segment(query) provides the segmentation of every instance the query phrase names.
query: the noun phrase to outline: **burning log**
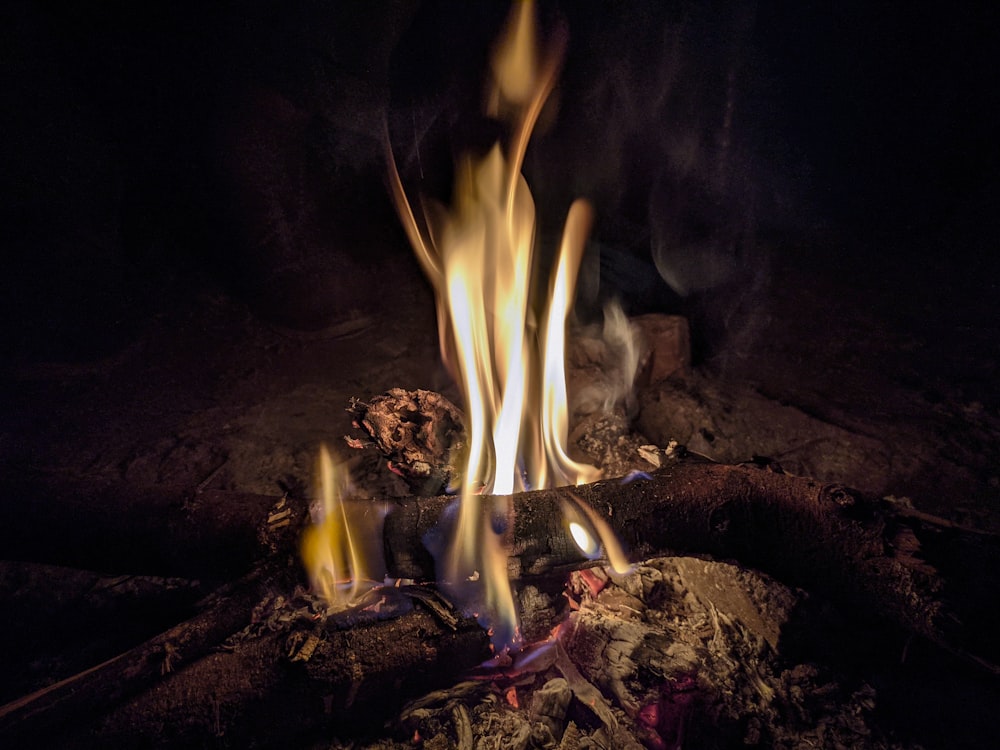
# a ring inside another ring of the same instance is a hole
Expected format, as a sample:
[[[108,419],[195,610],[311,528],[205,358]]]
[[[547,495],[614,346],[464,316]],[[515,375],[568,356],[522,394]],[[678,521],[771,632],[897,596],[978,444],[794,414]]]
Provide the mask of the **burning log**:
[[[224,732],[228,738],[258,731],[273,735],[283,727],[318,728],[370,712],[388,717],[402,699],[433,687],[428,674],[446,684],[488,656],[488,638],[478,625],[457,615],[421,586],[413,596],[430,597],[431,610],[396,589],[376,591],[367,608],[320,623],[318,609],[288,603],[301,598],[301,570],[287,560],[292,541],[285,539],[280,553],[257,565],[252,574],[209,598],[200,614],[119,657],[0,708],[0,733],[34,740],[81,717],[102,716],[93,727],[93,741],[128,740],[173,730],[183,742]],[[765,571],[784,582],[826,595],[859,621],[880,620],[920,636],[993,672],[998,672],[993,606],[1000,586],[991,574],[1000,555],[998,540],[835,485],[774,473],[759,467],[672,460],[649,476],[516,495],[510,573],[522,583],[565,580],[566,572],[595,564],[581,556],[566,532],[563,505],[570,492],[607,519],[636,560],[678,552],[706,554]],[[435,565],[423,542],[438,527],[453,497],[411,498],[395,507],[385,519],[384,540],[391,575],[435,580]],[[254,708],[265,704],[277,728],[260,728]],[[395,701],[379,708],[389,684]]]
[[[998,621],[993,605],[1000,591],[994,571],[1000,556],[1000,541],[995,536],[966,529],[887,501],[865,497],[848,488],[768,471],[760,467],[677,461],[658,471],[632,481],[616,479],[575,487],[524,493],[514,496],[514,548],[508,564],[512,578],[528,578],[581,567],[581,554],[568,533],[562,506],[570,494],[575,495],[607,520],[636,560],[676,553],[706,554],[759,569],[786,583],[819,593],[842,605],[863,620],[881,621],[918,635],[993,672],[1000,673],[1000,656],[993,635]],[[434,564],[423,542],[454,498],[413,498],[389,514],[385,527],[385,548],[390,575],[434,579]]]
[[[229,746],[297,746],[296,740],[324,735],[361,736],[380,730],[387,719],[398,715],[405,701],[455,683],[461,675],[490,657],[488,637],[474,620],[460,617],[443,605],[433,611],[449,613],[442,617],[415,603],[402,590],[391,588],[378,595],[369,607],[315,624],[301,617],[288,628],[262,623],[263,633],[241,633],[170,680],[118,707],[95,725],[96,746],[128,746],[157,737],[153,744],[172,746],[200,746],[224,736]],[[276,607],[270,620],[296,615]]]
[[[1000,655],[991,635],[997,619],[991,609],[1000,590],[994,571],[1000,558],[1000,541],[995,536],[962,528],[889,501],[865,497],[849,488],[777,473],[755,466],[672,460],[663,469],[633,481],[611,479],[577,487],[528,492],[513,496],[515,509],[510,574],[515,579],[554,574],[588,565],[566,531],[563,504],[572,492],[605,518],[636,560],[665,554],[692,553],[733,560],[835,600],[864,618],[885,621],[974,660],[992,671],[1000,671]],[[249,568],[272,551],[294,551],[307,511],[305,501],[228,493],[140,492],[134,488],[107,485],[79,494],[84,502],[72,499],[71,486],[48,483],[52,519],[65,511],[64,532],[87,527],[90,540],[109,537],[103,522],[125,539],[137,518],[148,526],[145,551],[135,550],[131,570],[143,571],[142,561],[152,561],[146,572],[177,572],[202,575]],[[455,497],[410,498],[394,506],[384,521],[384,551],[390,576],[436,581],[435,563],[425,543]],[[8,557],[16,557],[27,541],[42,540],[40,548],[31,550],[35,558],[61,563],[62,547],[47,557],[45,527],[12,519],[0,527]],[[95,518],[84,522],[83,509],[93,509]],[[148,507],[140,503],[148,496],[157,500]],[[267,528],[288,522],[269,536]],[[292,511],[272,525],[267,521]],[[110,506],[90,505],[112,499]]]
[[[61,747],[104,747],[110,744],[198,745],[215,736],[246,743],[286,733],[292,735],[331,724],[370,729],[402,706],[402,701],[453,681],[459,674],[490,657],[488,637],[474,621],[461,616],[430,590],[393,587],[374,592],[367,602],[350,611],[321,618],[315,610],[322,605],[296,587],[302,574],[281,554],[256,567],[250,575],[210,596],[201,614],[116,657],[0,708],[0,734],[27,746],[58,739]],[[254,708],[267,702],[268,713],[254,716]]]

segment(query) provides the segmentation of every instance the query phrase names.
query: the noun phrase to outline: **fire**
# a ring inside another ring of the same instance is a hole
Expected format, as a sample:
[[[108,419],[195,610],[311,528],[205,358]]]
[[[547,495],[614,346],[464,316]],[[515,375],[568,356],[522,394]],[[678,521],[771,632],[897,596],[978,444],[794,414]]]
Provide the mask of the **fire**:
[[[462,597],[473,597],[496,632],[494,642],[504,645],[516,643],[516,612],[508,576],[505,535],[510,526],[510,505],[501,497],[525,489],[577,484],[598,479],[599,470],[571,459],[567,446],[569,421],[565,368],[565,323],[573,303],[577,275],[594,214],[588,202],[577,200],[568,212],[556,264],[543,300],[533,298],[532,272],[535,267],[535,205],[521,169],[530,135],[557,77],[565,41],[560,35],[544,55],[537,47],[533,3],[517,2],[492,59],[493,84],[487,96],[487,115],[509,122],[511,136],[507,144],[496,143],[484,158],[465,157],[457,167],[452,207],[428,205],[419,221],[403,188],[394,160],[389,159],[394,198],[409,239],[435,292],[442,357],[460,387],[465,404],[468,450],[453,541],[444,561],[445,584]],[[589,516],[575,514],[591,530],[604,534]],[[482,587],[478,594],[468,594],[469,582]]]
[[[510,142],[495,145],[484,158],[465,157],[457,167],[452,207],[427,205],[422,222],[415,216],[390,153],[389,163],[394,197],[407,234],[435,291],[442,357],[462,391],[465,406],[467,445],[457,513],[453,519],[450,545],[439,557],[441,584],[491,628],[494,644],[504,649],[519,642],[517,613],[508,572],[508,540],[513,511],[509,495],[527,489],[579,484],[599,478],[597,468],[573,460],[568,449],[569,415],[565,369],[566,323],[573,304],[576,280],[594,214],[589,204],[579,199],[570,207],[554,268],[541,300],[532,277],[535,266],[535,205],[521,168],[532,129],[556,80],[565,41],[560,35],[543,56],[537,48],[533,4],[528,0],[516,4],[492,60],[493,84],[487,96],[487,115],[509,121]],[[382,516],[371,504],[350,501],[348,476],[335,464],[324,445],[320,454],[315,521],[303,538],[302,555],[313,586],[336,609],[355,603],[374,575],[364,566],[382,558],[377,543]],[[622,573],[630,567],[608,524],[588,505],[570,493],[562,507],[568,532],[588,558],[604,553],[615,570]]]
[[[313,524],[307,528],[303,536],[301,553],[313,590],[323,595],[327,603],[335,610],[346,608],[376,584],[373,565],[383,557],[378,543],[382,515],[371,502],[355,502],[350,499],[350,484],[346,469],[335,464],[327,448],[324,444],[320,449],[317,476],[317,505],[313,509]],[[379,583],[385,574],[378,572]]]

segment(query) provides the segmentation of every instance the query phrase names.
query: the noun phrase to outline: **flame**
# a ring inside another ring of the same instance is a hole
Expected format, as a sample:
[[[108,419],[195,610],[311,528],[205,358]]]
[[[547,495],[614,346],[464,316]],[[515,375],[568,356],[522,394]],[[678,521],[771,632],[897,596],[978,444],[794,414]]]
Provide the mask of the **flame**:
[[[453,539],[444,562],[444,584],[466,597],[470,583],[480,587],[476,600],[495,632],[494,643],[511,646],[517,639],[517,616],[508,576],[505,538],[512,527],[509,494],[526,489],[578,484],[599,478],[598,469],[571,459],[568,449],[569,419],[565,369],[566,319],[572,307],[577,276],[594,214],[586,200],[575,201],[568,212],[555,266],[544,300],[533,299],[532,272],[535,266],[535,205],[521,168],[532,129],[555,82],[566,42],[558,33],[545,55],[537,47],[534,4],[526,0],[515,4],[492,58],[493,85],[486,98],[487,115],[508,121],[511,135],[506,147],[498,142],[483,158],[464,157],[457,166],[452,206],[427,205],[419,221],[404,190],[390,150],[388,161],[393,195],[410,242],[435,292],[442,358],[460,387],[465,404],[468,451]]]
[[[317,476],[317,505],[313,509],[313,524],[306,529],[302,540],[301,553],[313,590],[321,594],[335,611],[349,606],[375,585],[373,567],[382,557],[378,542],[380,538],[379,525],[384,516],[369,502],[352,501],[348,497],[350,490],[349,476],[344,468],[335,464],[326,445],[320,445]]]

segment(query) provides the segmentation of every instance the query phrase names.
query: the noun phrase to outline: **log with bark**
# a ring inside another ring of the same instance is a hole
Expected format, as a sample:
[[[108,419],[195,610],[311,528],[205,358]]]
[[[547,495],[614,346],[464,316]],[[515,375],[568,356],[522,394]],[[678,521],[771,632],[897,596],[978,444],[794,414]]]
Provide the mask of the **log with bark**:
[[[120,481],[67,478],[60,475],[34,473],[0,479],[0,546],[6,559],[31,561],[90,570],[184,577],[228,582],[248,572],[255,563],[275,551],[293,549],[308,518],[308,502],[293,495],[279,496],[167,486],[140,487]]]
[[[992,608],[1000,588],[997,572],[1000,542],[996,536],[967,529],[886,500],[867,497],[848,488],[768,471],[755,465],[723,465],[687,459],[670,459],[647,479],[602,481],[572,489],[561,488],[516,494],[511,576],[517,578],[555,572],[585,564],[566,532],[561,505],[570,490],[606,517],[635,560],[670,553],[697,553],[735,561],[826,596],[861,616],[890,623],[995,669],[1000,660],[991,635],[997,620]],[[196,495],[158,490],[156,505],[143,505],[150,491],[102,484],[99,497],[115,500],[115,526],[128,527],[140,517],[149,528],[139,536],[148,542],[140,551],[130,542],[116,554],[135,572],[144,572],[143,561],[155,558],[157,571],[218,574],[227,568],[218,561],[230,555],[232,567],[244,569],[271,552],[295,550],[307,512],[305,501],[219,492]],[[434,562],[424,542],[454,497],[410,498],[394,505],[385,520],[384,539],[387,566],[390,576],[435,581]],[[46,539],[49,527],[21,523],[18,545],[36,550],[30,539]],[[287,512],[289,523],[268,536],[268,520]],[[75,529],[91,528],[77,517]],[[68,497],[71,489],[64,487],[56,497]],[[171,554],[177,561],[162,563]]]
[[[324,604],[304,591],[301,569],[286,555],[276,555],[258,564],[250,574],[210,595],[200,613],[125,653],[0,707],[0,736],[8,747],[53,746],[79,748],[117,746],[198,746],[213,738],[226,737],[227,746],[267,746],[326,727],[369,732],[399,710],[403,701],[454,681],[460,673],[491,657],[488,636],[475,621],[460,615],[430,587],[377,588],[351,610],[327,613]]]
[[[884,622],[921,637],[1000,675],[1000,651],[993,636],[999,623],[994,604],[1000,594],[1000,539],[841,486],[773,472],[755,465],[723,465],[707,462],[682,460],[669,462],[663,469],[634,480],[612,479],[578,487],[529,492],[514,496],[514,550],[510,560],[511,578],[523,578],[580,566],[580,554],[568,534],[561,506],[568,493],[573,493],[607,519],[635,560],[680,553],[709,555],[763,571],[782,581],[824,595],[864,620]],[[434,579],[433,561],[423,543],[454,497],[414,498],[387,515],[384,536],[388,567],[393,576]]]

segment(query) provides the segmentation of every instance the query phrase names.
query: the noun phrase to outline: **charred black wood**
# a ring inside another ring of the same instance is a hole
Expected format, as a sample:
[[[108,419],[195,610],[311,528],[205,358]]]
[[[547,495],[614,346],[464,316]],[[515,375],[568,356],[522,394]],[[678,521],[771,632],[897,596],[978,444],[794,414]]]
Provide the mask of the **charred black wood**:
[[[166,747],[216,745],[224,738],[224,746],[278,747],[314,735],[359,734],[381,730],[383,721],[399,712],[404,701],[453,682],[459,675],[491,657],[489,639],[478,623],[456,612],[434,592],[422,590],[413,597],[409,588],[378,589],[350,610],[329,615],[320,604],[301,606],[301,600],[317,601],[302,592],[299,568],[280,555],[257,567],[252,574],[210,598],[202,614],[117,657],[0,708],[0,735],[15,746],[53,746],[76,748],[119,746]]]
[[[859,617],[886,623],[923,637],[992,671],[1000,673],[1000,650],[991,634],[1000,623],[992,605],[1000,595],[997,572],[1000,559],[1000,538],[967,529],[840,486],[751,467],[673,460],[665,468],[633,480],[611,479],[577,487],[534,491],[514,496],[514,548],[509,565],[513,578],[527,578],[586,565],[566,528],[562,504],[571,492],[606,518],[635,561],[666,554],[701,554],[735,561],[831,599]],[[435,578],[434,561],[422,541],[434,530],[454,497],[412,498],[387,515],[384,536],[389,574],[412,578]],[[490,503],[483,501],[483,513],[489,512]]]
[[[125,482],[70,478],[45,474],[0,479],[0,491],[7,501],[0,504],[0,546],[6,559],[30,561],[105,572],[176,576],[228,582],[244,574],[257,562],[277,550],[293,548],[308,517],[308,502],[299,498],[213,490],[202,491],[168,486],[139,487]]]

